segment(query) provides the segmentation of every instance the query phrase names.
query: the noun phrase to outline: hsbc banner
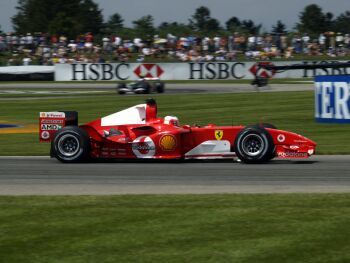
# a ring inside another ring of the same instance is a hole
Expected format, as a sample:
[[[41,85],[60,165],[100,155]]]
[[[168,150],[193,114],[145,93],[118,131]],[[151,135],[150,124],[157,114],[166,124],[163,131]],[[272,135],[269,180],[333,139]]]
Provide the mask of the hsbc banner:
[[[318,122],[331,123],[350,123],[350,75],[345,75],[341,76],[317,76],[315,79],[315,117]]]
[[[263,77],[274,78],[309,78],[318,75],[334,75],[349,74],[350,70],[345,68],[335,69],[319,69],[291,70],[278,73],[258,67],[258,63],[263,64],[283,65],[302,64],[320,64],[325,62],[319,61],[310,62],[296,61],[290,61],[286,62],[212,62],[170,63],[106,63],[98,64],[94,63],[84,64],[59,64],[55,65],[55,81],[106,81],[129,80],[138,80],[141,76],[151,78],[159,78],[163,80],[219,80],[252,79],[255,75]]]

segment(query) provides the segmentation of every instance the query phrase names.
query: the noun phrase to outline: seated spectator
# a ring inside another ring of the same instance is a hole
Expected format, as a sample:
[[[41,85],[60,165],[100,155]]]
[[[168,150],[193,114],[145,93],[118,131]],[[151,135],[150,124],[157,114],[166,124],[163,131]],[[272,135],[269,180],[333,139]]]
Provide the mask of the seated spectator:
[[[32,62],[32,59],[29,57],[24,57],[22,60],[22,64],[23,66],[27,66],[31,64],[30,63]]]
[[[142,48],[142,53],[144,56],[148,56],[152,54],[151,49],[147,47],[143,47],[145,48]]]
[[[67,46],[69,49],[70,53],[74,53],[77,52],[77,45],[74,40],[70,40],[68,46]]]

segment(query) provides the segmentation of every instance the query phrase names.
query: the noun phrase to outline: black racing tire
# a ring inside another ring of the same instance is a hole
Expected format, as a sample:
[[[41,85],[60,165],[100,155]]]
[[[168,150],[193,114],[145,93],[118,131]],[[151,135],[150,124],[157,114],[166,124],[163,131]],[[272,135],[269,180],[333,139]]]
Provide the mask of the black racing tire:
[[[278,128],[274,125],[269,123],[261,123],[263,124],[258,124],[261,126],[265,128],[277,129]]]
[[[250,125],[246,127],[255,127],[260,128],[258,127],[267,128],[276,129],[278,128],[274,125],[269,123],[257,123],[259,124]]]
[[[118,89],[121,89],[126,88],[126,84],[125,83],[121,83],[119,84],[118,85]]]
[[[263,163],[268,161],[272,159],[274,155],[275,147],[273,143],[273,140],[270,134],[263,127],[247,127],[240,131],[237,136],[235,140],[234,146],[234,150],[238,158],[245,163]]]
[[[120,83],[117,87],[117,93],[120,95],[124,95],[125,93],[125,91],[121,90],[126,88],[126,84],[124,83]]]
[[[121,95],[125,95],[126,94],[125,91],[119,90],[118,89],[118,94]]]
[[[162,82],[160,82],[156,84],[156,87],[157,93],[164,93],[165,89],[165,84]]]
[[[248,127],[255,127],[260,128],[258,127],[262,128],[260,127],[267,128],[276,129],[278,128],[274,125],[269,123],[259,123],[261,124],[256,124]],[[269,160],[273,159],[276,155],[276,150],[274,146],[274,149],[268,157],[267,160]]]
[[[88,133],[84,130],[76,126],[66,126],[58,131],[55,135],[51,143],[51,154],[60,161],[66,163],[74,163],[87,161],[89,157],[90,153],[90,141]]]
[[[152,90],[152,88],[150,84],[146,82],[145,81],[142,85],[144,92],[144,94],[150,94]]]

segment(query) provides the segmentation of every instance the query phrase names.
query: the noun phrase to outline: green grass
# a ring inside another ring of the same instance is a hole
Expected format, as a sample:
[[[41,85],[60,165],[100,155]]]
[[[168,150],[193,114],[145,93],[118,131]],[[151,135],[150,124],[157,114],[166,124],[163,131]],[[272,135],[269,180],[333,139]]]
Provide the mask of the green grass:
[[[38,98],[53,97],[53,96],[57,98],[62,97],[88,97],[93,96],[91,97],[111,95],[116,95],[116,90],[107,88],[101,88],[93,90],[81,89],[76,88],[72,89],[73,88],[67,88],[56,90],[48,90],[43,88],[19,89],[7,88],[9,89],[0,89],[0,100],[6,98]],[[5,93],[9,91],[20,91],[20,93]]]
[[[202,124],[214,123],[218,125],[226,125],[253,124],[261,121],[275,124],[278,128],[296,132],[310,138],[318,143],[317,152],[323,154],[350,154],[350,144],[348,140],[350,129],[350,125],[324,124],[316,123],[314,119],[314,96],[312,91],[302,91],[300,92],[236,93],[216,94],[165,94],[159,95],[155,94],[151,96],[157,99],[159,116],[172,115],[178,116],[182,124]],[[22,100],[18,99],[8,100],[0,100],[0,119],[22,124],[38,124],[38,112],[42,111],[65,110],[78,110],[80,123],[84,123],[123,109],[143,102],[147,96],[118,96],[112,92],[108,95],[90,96],[67,98],[57,98],[53,99],[43,98],[32,100]],[[48,155],[50,145],[38,143],[38,134],[23,134],[6,135],[0,134],[0,155]]]
[[[152,263],[219,262],[252,263],[293,263],[297,262],[320,263],[350,262],[350,194],[289,194],[287,195],[221,195],[181,196],[177,195],[157,196],[108,196],[98,197],[94,196],[62,197],[0,197],[0,262],[9,263],[48,263],[81,263],[91,262]]]

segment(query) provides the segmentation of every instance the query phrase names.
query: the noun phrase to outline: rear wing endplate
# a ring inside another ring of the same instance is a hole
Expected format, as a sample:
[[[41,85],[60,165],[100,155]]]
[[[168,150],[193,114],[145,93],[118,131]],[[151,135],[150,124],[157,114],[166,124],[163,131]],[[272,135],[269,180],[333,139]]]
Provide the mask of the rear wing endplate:
[[[39,136],[40,142],[51,142],[56,132],[66,126],[77,126],[78,124],[78,112],[74,111],[59,111],[55,112],[40,112],[39,117]]]

